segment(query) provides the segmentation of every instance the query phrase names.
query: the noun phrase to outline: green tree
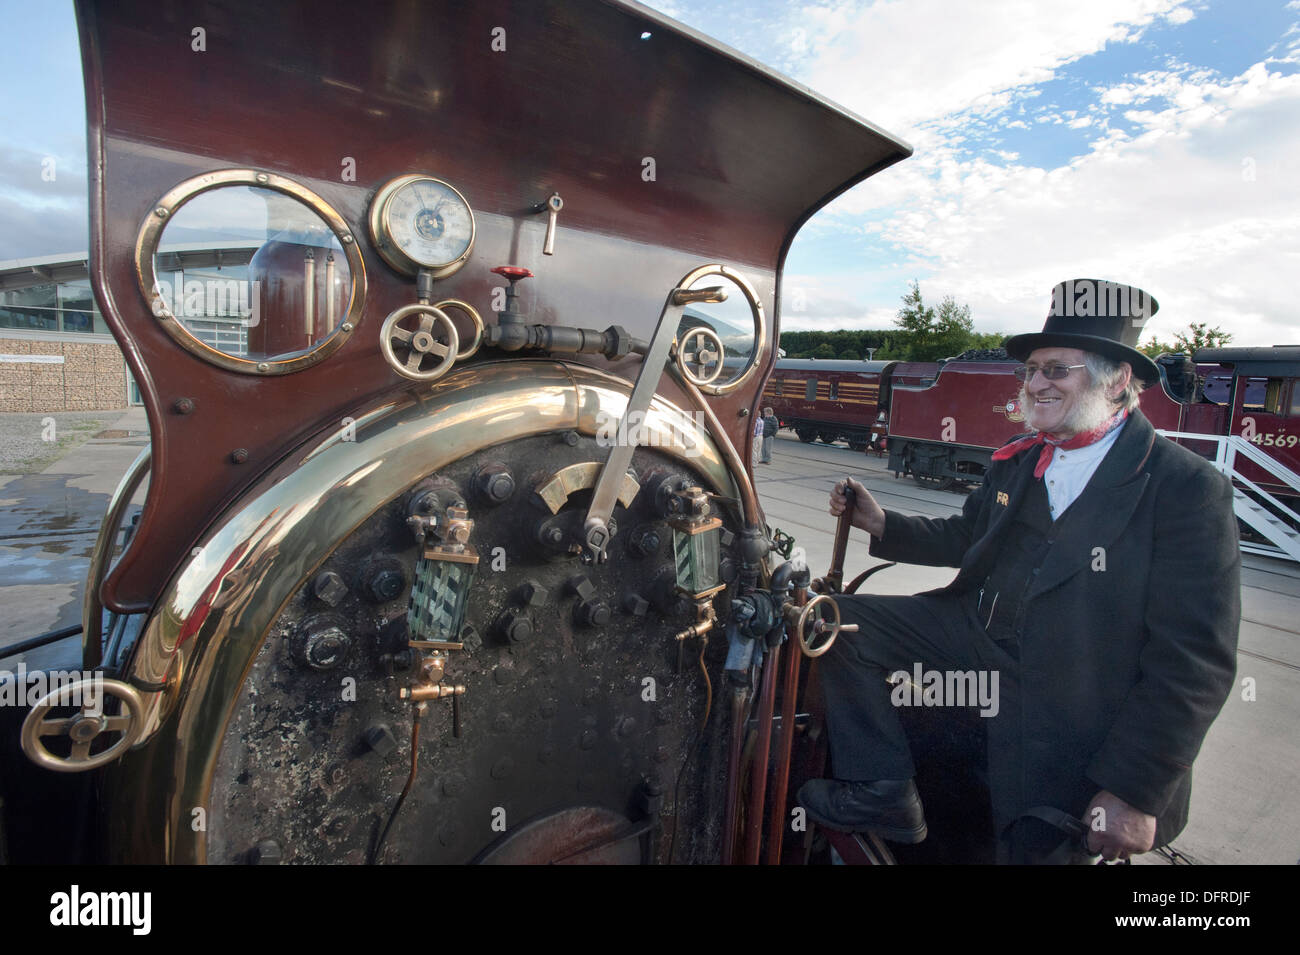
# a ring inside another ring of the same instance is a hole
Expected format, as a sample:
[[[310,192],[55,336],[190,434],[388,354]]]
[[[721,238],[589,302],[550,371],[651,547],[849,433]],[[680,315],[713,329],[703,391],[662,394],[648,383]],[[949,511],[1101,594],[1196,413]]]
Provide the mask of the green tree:
[[[918,282],[914,279],[910,289],[902,298],[902,305],[897,314],[895,322],[905,335],[905,347],[906,355],[913,360],[926,360],[920,357],[921,353],[927,350],[933,330],[935,316],[933,308],[924,305]]]
[[[932,360],[954,356],[969,348],[973,337],[973,323],[968,305],[958,305],[950,294],[940,304],[936,312],[934,326],[930,341],[929,350]]]
[[[1217,327],[1210,328],[1207,323],[1191,323],[1187,332],[1174,332],[1173,343],[1165,343],[1154,337],[1147,344],[1139,346],[1139,350],[1149,357],[1154,358],[1164,352],[1182,352],[1190,357],[1201,349],[1222,347],[1231,342],[1233,336]]]
[[[1232,339],[1232,335],[1223,331],[1217,327],[1209,328],[1207,323],[1189,323],[1189,333],[1175,333],[1175,345],[1177,350],[1186,352],[1190,356],[1200,349],[1221,347],[1229,343]]]

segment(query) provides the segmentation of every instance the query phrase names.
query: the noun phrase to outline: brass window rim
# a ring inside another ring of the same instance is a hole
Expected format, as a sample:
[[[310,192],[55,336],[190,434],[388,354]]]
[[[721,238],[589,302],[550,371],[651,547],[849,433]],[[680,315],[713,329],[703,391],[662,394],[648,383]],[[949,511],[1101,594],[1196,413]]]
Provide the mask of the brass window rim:
[[[347,341],[359,323],[365,299],[366,281],[364,262],[355,233],[341,215],[320,196],[293,180],[270,172],[248,168],[228,168],[205,173],[183,181],[164,194],[153,206],[143,222],[136,242],[135,259],[137,281],[144,301],[168,335],[184,349],[204,361],[226,370],[263,377],[294,373],[313,366],[331,355]],[[289,353],[291,357],[252,359],[226,354],[202,342],[166,307],[156,289],[159,285],[154,260],[166,225],[185,204],[197,196],[222,187],[240,185],[274,190],[301,202],[325,222],[337,239],[348,262],[352,278],[350,300],[341,320],[323,341],[306,351]]]

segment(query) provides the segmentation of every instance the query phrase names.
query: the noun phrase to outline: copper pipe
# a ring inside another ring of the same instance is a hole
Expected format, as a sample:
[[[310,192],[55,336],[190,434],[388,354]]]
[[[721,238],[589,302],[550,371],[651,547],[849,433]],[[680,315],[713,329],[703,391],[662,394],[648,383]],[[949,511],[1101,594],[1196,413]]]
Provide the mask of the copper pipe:
[[[733,688],[732,704],[731,737],[729,746],[722,857],[722,865],[734,864],[735,843],[739,797],[738,788],[746,718],[751,691],[747,686]]]
[[[787,661],[783,693],[780,738],[777,751],[777,763],[773,807],[768,832],[766,865],[780,865],[784,837],[784,828],[795,725],[796,701],[802,656],[794,647],[794,636],[787,634],[787,643],[790,647]],[[803,607],[807,601],[807,589],[800,587],[794,591],[792,603],[797,607]]]
[[[750,785],[750,798],[746,821],[745,865],[757,865],[760,860],[763,809],[765,800],[777,676],[780,660],[780,646],[769,648],[764,662],[760,703],[758,714],[758,735],[752,763]]]

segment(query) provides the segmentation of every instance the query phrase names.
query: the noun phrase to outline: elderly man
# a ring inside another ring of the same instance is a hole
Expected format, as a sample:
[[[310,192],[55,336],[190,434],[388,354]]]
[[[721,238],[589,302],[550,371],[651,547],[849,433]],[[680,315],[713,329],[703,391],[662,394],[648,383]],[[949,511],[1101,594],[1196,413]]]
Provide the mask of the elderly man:
[[[852,524],[872,534],[871,554],[891,560],[961,568],[948,587],[914,597],[840,597],[841,614],[861,631],[842,635],[822,665],[834,779],[811,781],[800,790],[800,801],[814,821],[842,831],[872,830],[898,842],[920,842],[927,833],[908,743],[893,706],[910,698],[891,684],[918,671],[976,671],[1000,697],[987,708],[987,771],[1001,858],[1008,861],[1062,860],[1063,835],[1043,821],[1082,820],[1087,851],[1118,860],[1166,844],[1186,825],[1193,759],[1232,686],[1240,611],[1238,542],[1229,481],[1198,456],[1158,436],[1137,407],[1140,387],[1159,383],[1157,366],[1134,348],[1141,322],[1159,306],[1141,290],[1091,279],[1058,285],[1043,333],[1013,336],[1005,348],[1023,364],[1021,402],[1033,433],[998,450],[985,480],[956,517],[937,520],[884,511],[856,481]],[[847,500],[839,485],[830,497],[831,514],[842,514]]]

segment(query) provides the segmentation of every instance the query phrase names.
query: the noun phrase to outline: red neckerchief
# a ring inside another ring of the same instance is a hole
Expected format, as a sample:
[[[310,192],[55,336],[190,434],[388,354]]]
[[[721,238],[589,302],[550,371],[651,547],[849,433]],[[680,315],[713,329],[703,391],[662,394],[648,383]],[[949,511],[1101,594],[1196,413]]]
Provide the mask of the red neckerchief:
[[[1111,418],[1096,428],[1079,434],[1069,439],[1061,439],[1048,432],[1041,432],[1019,439],[1004,446],[993,453],[992,459],[996,461],[1006,460],[1023,451],[1037,445],[1043,446],[1033,473],[1036,479],[1042,478],[1052,459],[1054,451],[1057,447],[1067,450],[1072,450],[1088,446],[1102,439],[1125,421],[1128,413],[1127,409],[1123,409]]]

